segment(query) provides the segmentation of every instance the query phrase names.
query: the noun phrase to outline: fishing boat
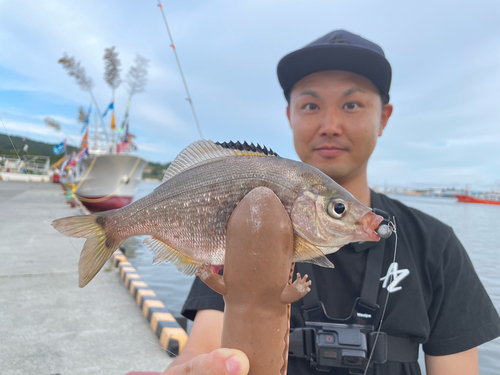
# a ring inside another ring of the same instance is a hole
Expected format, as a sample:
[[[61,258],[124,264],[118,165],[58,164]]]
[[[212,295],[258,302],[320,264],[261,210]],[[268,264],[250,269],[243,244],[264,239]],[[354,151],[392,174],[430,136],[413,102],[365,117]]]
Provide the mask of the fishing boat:
[[[495,198],[495,196],[487,197],[482,197],[487,199],[477,198],[467,194],[464,194],[460,195],[455,195],[458,200],[458,202],[465,203],[476,203],[485,204],[496,205],[500,205],[500,196],[497,196],[496,199],[488,199],[489,198]]]
[[[124,81],[128,88],[128,100],[121,126],[117,128],[115,113],[115,91],[122,82],[120,75],[120,62],[118,54],[114,46],[105,49],[104,59],[105,63],[105,81],[111,89],[111,102],[102,114],[92,91],[92,79],[86,76],[84,68],[80,68],[80,62],[76,63],[73,57],[65,55],[58,61],[69,74],[76,79],[81,89],[89,93],[92,101],[87,112],[80,106],[78,120],[83,124],[82,133],[84,133],[80,150],[77,154],[73,154],[65,160],[61,166],[61,182],[66,182],[68,188],[71,187],[73,194],[91,211],[100,211],[121,208],[132,201],[142,177],[143,170],[148,163],[143,159],[131,153],[138,149],[132,141],[134,137],[129,131],[129,110],[132,97],[137,93],[144,92],[146,83],[148,60],[138,54],[134,63]],[[93,107],[95,112],[95,126],[91,129],[93,136],[89,134],[90,125],[88,121]],[[109,112],[111,119],[108,132],[104,120]]]
[[[50,167],[50,158],[47,156],[25,155],[16,158],[11,155],[0,155],[0,180],[9,181],[40,182],[51,182],[53,173]]]
[[[130,153],[136,149],[128,135],[128,124],[124,136],[119,144],[112,140],[108,140],[107,134],[103,133],[99,127],[96,119],[94,134],[89,143],[88,126],[82,141],[81,151],[73,157],[68,158],[66,163],[73,166],[69,170],[64,181],[69,181],[75,192],[78,199],[91,211],[95,212],[121,208],[132,202],[134,196],[137,191],[138,185],[142,178],[142,174],[147,162],[143,159]]]
[[[139,157],[134,155],[126,154],[115,154],[95,155],[90,154],[87,158],[82,161],[82,166],[79,173],[74,178],[77,198],[91,211],[99,211],[122,208],[131,202],[137,190],[137,187],[142,178],[142,174],[147,162]]]

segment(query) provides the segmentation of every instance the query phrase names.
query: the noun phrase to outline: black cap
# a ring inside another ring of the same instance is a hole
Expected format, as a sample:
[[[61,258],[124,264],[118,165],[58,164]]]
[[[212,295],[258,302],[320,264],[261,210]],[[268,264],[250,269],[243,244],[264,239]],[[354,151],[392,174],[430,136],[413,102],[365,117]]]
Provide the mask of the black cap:
[[[277,68],[278,77],[280,84],[283,89],[285,97],[289,100],[290,92],[293,87],[299,80],[312,73],[328,70],[344,70],[361,75],[369,79],[378,89],[384,103],[388,103],[392,72],[389,64],[381,47],[376,44],[357,35],[344,30],[335,30],[300,49],[290,53],[281,59]]]

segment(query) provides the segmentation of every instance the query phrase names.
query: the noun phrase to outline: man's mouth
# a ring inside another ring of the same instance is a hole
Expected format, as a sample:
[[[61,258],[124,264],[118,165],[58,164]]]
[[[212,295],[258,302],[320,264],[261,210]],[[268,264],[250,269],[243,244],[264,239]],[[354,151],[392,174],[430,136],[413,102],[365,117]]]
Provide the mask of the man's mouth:
[[[317,152],[317,153],[324,157],[334,157],[339,155],[346,151],[346,149],[341,147],[333,146],[320,146],[313,149]]]

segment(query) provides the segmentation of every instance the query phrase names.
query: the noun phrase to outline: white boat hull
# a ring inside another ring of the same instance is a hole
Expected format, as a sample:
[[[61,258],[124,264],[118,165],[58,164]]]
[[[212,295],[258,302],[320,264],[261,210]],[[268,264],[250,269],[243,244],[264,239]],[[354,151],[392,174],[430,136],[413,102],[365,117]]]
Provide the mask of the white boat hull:
[[[92,211],[100,211],[120,208],[130,203],[137,190],[138,185],[142,178],[142,174],[147,162],[139,157],[128,154],[106,154],[104,155],[91,155],[82,161],[81,168],[77,163],[76,170],[76,175],[74,179],[74,183],[76,187],[76,195],[84,205]]]

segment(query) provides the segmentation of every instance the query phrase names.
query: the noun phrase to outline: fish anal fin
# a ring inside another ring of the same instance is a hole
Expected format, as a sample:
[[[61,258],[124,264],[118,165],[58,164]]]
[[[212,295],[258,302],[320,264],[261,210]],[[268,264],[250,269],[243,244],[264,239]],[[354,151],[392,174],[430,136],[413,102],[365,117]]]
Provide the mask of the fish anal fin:
[[[319,248],[312,244],[308,241],[297,235],[294,235],[294,253],[291,261],[297,262],[310,263],[327,268],[334,268],[334,265],[328,260],[324,254]]]
[[[146,238],[143,243],[150,248],[154,255],[153,264],[157,264],[165,262],[170,262],[183,274],[187,276],[192,276],[197,270],[197,268],[202,264],[193,260],[172,247],[160,239],[155,237]]]

